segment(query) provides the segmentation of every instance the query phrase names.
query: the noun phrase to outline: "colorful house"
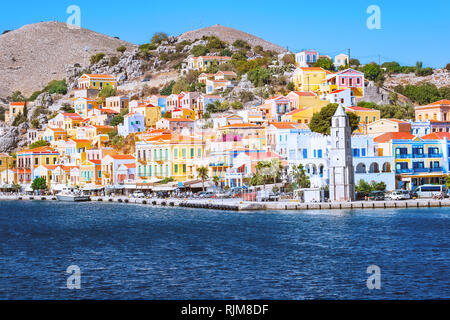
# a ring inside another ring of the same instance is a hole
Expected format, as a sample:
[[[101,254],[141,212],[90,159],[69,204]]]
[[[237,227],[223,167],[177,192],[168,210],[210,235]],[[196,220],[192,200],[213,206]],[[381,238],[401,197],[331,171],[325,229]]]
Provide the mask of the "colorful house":
[[[125,137],[129,135],[129,134],[143,132],[145,131],[145,119],[143,115],[139,113],[130,113],[125,116],[124,117],[124,122],[123,124],[118,126],[118,134]]]
[[[374,122],[380,119],[380,110],[361,107],[357,106],[352,106],[354,107],[347,107],[345,108],[346,112],[351,112],[355,114],[358,118],[359,122],[358,128],[355,133],[360,133],[367,134],[367,127],[369,124]]]
[[[117,81],[114,76],[110,75],[92,74],[83,74],[78,80],[78,88],[83,89],[93,89],[102,90],[104,87],[109,86],[117,87]]]
[[[374,139],[384,154],[388,153],[395,157],[396,185],[397,188],[405,188],[411,190],[418,186],[425,184],[445,184],[445,180],[448,172],[449,164],[449,155],[448,140],[450,137],[450,133],[433,133],[419,138],[407,133],[397,132],[393,133],[387,133],[379,136]]]
[[[367,124],[367,134],[378,136],[385,133],[392,132],[400,132],[417,134],[412,131],[411,123],[406,121],[395,119],[381,119]]]
[[[101,175],[102,179],[102,185],[117,185],[122,182],[119,176],[120,172],[118,172],[119,167],[124,164],[136,164],[136,158],[131,155],[107,155],[101,160],[102,167],[102,171]]]
[[[57,164],[59,157],[59,153],[50,147],[44,146],[45,147],[40,147],[29,150],[20,151],[16,153],[16,162],[18,178],[19,183],[22,184],[31,183],[33,174],[35,169],[40,166],[47,165],[52,165]]]
[[[201,72],[205,72],[208,68],[214,64],[220,65],[231,60],[231,57],[225,56],[206,56],[192,57],[192,56],[187,59],[187,64],[184,69],[186,73],[190,70],[196,70]]]
[[[299,67],[295,69],[292,80],[295,86],[296,91],[301,91],[314,92],[319,91],[327,75],[331,75],[331,72],[319,67]]]
[[[26,102],[10,102],[9,107],[9,111],[8,109],[5,113],[5,122],[8,123],[12,122],[19,113],[22,114],[23,114],[24,108],[26,104]]]
[[[84,160],[80,165],[80,176],[79,185],[83,186],[86,185],[101,185],[102,179],[102,173],[101,160]]]
[[[124,95],[120,96],[116,96],[108,97],[105,100],[105,108],[113,110],[119,113],[123,110],[127,108],[128,108],[129,102],[129,97]]]
[[[103,108],[102,104],[98,104],[97,100],[89,98],[79,98],[74,101],[74,106],[75,112],[81,116],[81,117],[86,118],[88,117],[88,112],[95,109],[101,109]]]
[[[330,93],[336,90],[345,89],[351,89],[356,99],[360,98],[364,96],[364,73],[350,68],[336,73],[330,73],[326,75],[326,77],[320,86],[320,91],[323,93]]]
[[[157,122],[161,119],[162,110],[160,106],[156,106],[151,104],[139,104],[138,107],[134,108],[134,112],[138,113],[144,116],[144,126],[148,128],[155,127]]]
[[[424,122],[430,120],[441,121],[446,122],[450,122],[450,100],[443,100],[437,101],[428,105],[420,106],[415,106],[415,120],[419,122]]]
[[[311,67],[316,63],[319,58],[319,54],[318,51],[314,50],[304,50],[294,55],[296,56],[295,57],[295,61],[298,67]]]

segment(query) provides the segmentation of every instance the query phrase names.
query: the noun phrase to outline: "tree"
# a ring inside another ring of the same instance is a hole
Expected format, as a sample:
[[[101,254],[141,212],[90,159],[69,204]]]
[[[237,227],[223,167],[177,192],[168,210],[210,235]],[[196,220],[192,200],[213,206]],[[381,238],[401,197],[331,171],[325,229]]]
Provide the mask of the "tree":
[[[293,165],[292,170],[294,183],[296,184],[297,188],[309,188],[311,184],[310,181],[309,177],[307,176],[306,171],[301,163],[300,165]]]
[[[232,103],[231,102],[231,107],[235,110],[241,110],[243,108],[243,104],[241,102],[237,101],[236,101]]]
[[[214,176],[213,179],[213,181],[216,187],[217,188],[219,184],[220,178],[219,176]]]
[[[177,80],[177,81],[174,85],[172,89],[172,94],[178,94],[184,91],[188,91],[190,86],[188,82],[183,78],[181,78]]]
[[[46,146],[50,145],[48,144],[50,143],[44,140],[39,140],[33,143],[28,146],[29,149],[32,149],[40,147]]]
[[[31,187],[34,191],[39,190],[46,190],[47,188],[47,186],[46,179],[42,177],[36,177],[32,183]]]
[[[48,83],[46,87],[44,88],[44,92],[48,92],[50,94],[60,94],[64,95],[68,92],[68,88],[67,84],[65,80],[52,80],[52,81]]]
[[[23,115],[27,120],[28,116],[28,110],[27,103],[25,100],[23,111]]]
[[[91,56],[90,59],[90,64],[93,65],[97,63],[105,57],[105,54],[103,53],[98,53],[96,54]]]
[[[323,58],[319,58],[315,64],[314,63],[314,67],[320,67],[326,70],[333,71],[335,71],[335,67],[333,61],[329,58],[325,57]]]
[[[13,102],[21,102],[26,100],[26,99],[22,94],[20,91],[14,91],[10,99]]]
[[[353,67],[358,67],[360,65],[360,61],[358,59],[352,58],[349,61],[349,65]]]
[[[154,44],[160,44],[164,41],[168,39],[168,35],[166,33],[162,32],[155,32],[151,40],[151,43]]]
[[[253,69],[248,72],[248,80],[252,82],[255,87],[259,87],[268,84],[270,78],[270,74],[269,70],[266,69],[259,66],[257,68]]]
[[[172,94],[172,92],[173,86],[174,86],[176,82],[172,80],[171,82],[160,91],[160,94],[164,96],[170,96],[168,95]]]
[[[239,40],[234,41],[232,45],[233,45],[233,47],[241,49],[250,50],[251,48],[250,44],[247,42],[241,39],[237,39]]]
[[[292,81],[288,83],[286,87],[287,90],[289,91],[293,91],[295,90],[295,86],[293,82]]]
[[[209,178],[208,173],[208,168],[204,166],[202,166],[197,169],[198,178],[199,177],[202,181],[202,186],[204,192],[205,190],[204,182]]]
[[[291,54],[285,54],[282,59],[282,62],[285,64],[293,64],[291,65],[295,64],[295,55]]]
[[[448,63],[445,67],[446,70],[450,71],[450,63]]]
[[[226,43],[219,39],[220,38],[214,37],[210,37],[207,44],[207,49],[211,50],[216,49],[222,49],[226,47]]]
[[[329,135],[330,133],[331,121],[333,116],[337,110],[338,104],[329,104],[322,108],[319,113],[314,113],[310,123],[309,127],[311,131],[316,132],[323,134]],[[348,115],[351,128],[352,132],[358,128],[359,123],[358,118],[355,114],[351,112],[347,112],[347,117]]]
[[[379,65],[378,65],[375,63],[371,63],[369,64],[368,64],[363,67],[363,71],[366,79],[368,79],[372,81],[378,81],[382,79],[383,72]]]
[[[119,52],[123,54],[126,50],[127,48],[125,46],[121,46],[116,49],[118,53]]]
[[[373,190],[372,189],[369,183],[368,184],[365,180],[361,179],[357,185],[355,186],[355,190],[358,192],[369,193]]]
[[[103,98],[107,98],[110,97],[115,96],[117,89],[113,86],[108,85],[101,90],[99,94],[99,97]]]
[[[202,56],[206,55],[209,51],[205,46],[201,45],[195,45],[191,50],[191,54],[195,56],[195,57]]]
[[[114,117],[111,121],[111,125],[114,126],[118,126],[118,125],[123,123],[124,119],[124,117],[123,116],[119,114],[119,115],[114,116]]]

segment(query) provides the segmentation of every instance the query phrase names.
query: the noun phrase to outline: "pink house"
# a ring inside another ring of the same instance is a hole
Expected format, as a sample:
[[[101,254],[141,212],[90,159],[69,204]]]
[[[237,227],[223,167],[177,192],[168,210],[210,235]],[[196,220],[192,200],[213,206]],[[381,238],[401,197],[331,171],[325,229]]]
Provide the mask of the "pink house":
[[[295,59],[298,66],[303,67],[310,67],[315,63],[316,63],[319,58],[319,54],[318,51],[312,50],[303,50],[295,55]]]
[[[345,70],[332,74],[326,76],[325,84],[322,91],[329,93],[336,90],[347,89],[351,89],[355,97],[360,97],[364,96],[364,73],[358,71],[350,68]]]

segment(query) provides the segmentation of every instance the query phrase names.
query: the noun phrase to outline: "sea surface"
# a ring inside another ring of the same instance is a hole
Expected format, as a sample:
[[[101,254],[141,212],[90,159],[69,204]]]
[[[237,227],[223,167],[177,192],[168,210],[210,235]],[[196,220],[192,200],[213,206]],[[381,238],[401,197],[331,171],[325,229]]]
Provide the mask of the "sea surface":
[[[159,208],[146,205],[99,203],[62,203],[35,201],[1,201],[0,206],[0,299],[435,299],[450,298],[450,208],[395,209],[332,211],[232,212],[179,208]],[[367,289],[367,268],[373,264],[380,268],[380,289]],[[68,289],[67,281],[70,276],[66,271],[72,264],[80,267],[80,289]]]

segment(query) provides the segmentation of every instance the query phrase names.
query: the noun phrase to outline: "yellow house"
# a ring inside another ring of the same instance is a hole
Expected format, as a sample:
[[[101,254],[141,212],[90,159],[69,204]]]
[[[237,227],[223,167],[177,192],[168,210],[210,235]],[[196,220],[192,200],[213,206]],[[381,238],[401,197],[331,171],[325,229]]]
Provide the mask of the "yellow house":
[[[5,113],[5,122],[8,123],[14,120],[16,116],[20,113],[24,113],[23,112],[26,102],[11,102],[9,106],[9,111],[8,109]]]
[[[114,76],[110,75],[92,74],[83,74],[78,80],[78,85],[79,89],[93,89],[102,90],[104,87],[109,86],[117,87],[117,81]]]
[[[172,117],[173,119],[180,118],[196,120],[196,115],[195,111],[187,108],[181,108],[183,109],[178,109],[173,111],[172,113]]]
[[[188,67],[187,65],[188,70],[197,70],[203,72],[204,72],[211,66],[215,63],[220,64],[227,62],[231,60],[231,57],[225,56],[201,56],[197,57],[190,57],[188,60]]]
[[[345,108],[347,112],[351,112],[355,113],[358,117],[359,123],[358,129],[354,132],[357,133],[362,133],[367,134],[367,126],[371,123],[379,120],[380,118],[380,110],[373,109],[356,106],[352,107],[347,107]]]
[[[74,101],[74,106],[75,112],[84,118],[88,117],[88,112],[94,109],[102,109],[102,105],[97,102],[97,100],[89,98],[79,98]]]
[[[101,160],[84,160],[80,165],[80,185],[85,185],[90,184],[101,185],[102,183],[102,171]]]
[[[291,91],[286,97],[291,101],[291,108],[294,109],[308,108],[311,107],[319,110],[330,103],[328,100],[321,100],[319,96],[315,92],[311,92]]]
[[[381,119],[377,121],[372,122],[367,125],[367,134],[372,134],[370,135],[378,136],[385,133],[392,132],[400,132],[411,133],[411,123],[406,121],[395,119]]]
[[[207,166],[204,154],[204,149],[205,143],[201,139],[173,134],[162,134],[162,135],[151,137],[136,143],[137,165],[137,176],[142,179],[163,179],[168,177],[172,177],[177,181],[182,181],[197,179],[197,169],[203,165]]]
[[[0,153],[0,173],[4,171],[5,170],[9,169],[10,167],[13,163],[13,158],[6,153]]]
[[[319,90],[323,81],[325,80],[327,74],[331,74],[331,72],[319,67],[298,67],[294,72],[292,80],[295,86],[296,91],[303,91],[314,92]]]
[[[303,109],[299,109],[291,111],[292,112],[287,113],[281,117],[281,121],[284,122],[302,123],[308,125],[310,123],[314,113],[315,113],[313,108],[301,108]]]
[[[135,112],[143,115],[145,120],[145,125],[147,128],[151,127],[155,127],[157,122],[161,119],[161,107],[152,105],[153,104],[139,104],[139,106],[134,109]]]
[[[56,142],[62,140],[66,140],[67,138],[67,133],[64,129],[58,128],[48,128],[43,132],[42,137],[42,139],[48,142],[52,145]]]

